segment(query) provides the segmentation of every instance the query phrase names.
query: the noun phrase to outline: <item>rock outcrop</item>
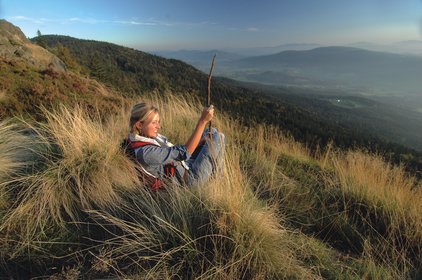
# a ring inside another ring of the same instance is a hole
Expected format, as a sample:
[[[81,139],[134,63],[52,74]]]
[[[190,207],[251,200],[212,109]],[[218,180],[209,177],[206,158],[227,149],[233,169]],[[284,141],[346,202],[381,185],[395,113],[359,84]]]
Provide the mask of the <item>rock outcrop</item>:
[[[0,19],[0,59],[12,60],[24,60],[40,70],[49,69],[59,72],[63,72],[66,71],[66,65],[56,56],[45,49],[33,43],[25,37],[24,33],[17,27],[5,20]]]

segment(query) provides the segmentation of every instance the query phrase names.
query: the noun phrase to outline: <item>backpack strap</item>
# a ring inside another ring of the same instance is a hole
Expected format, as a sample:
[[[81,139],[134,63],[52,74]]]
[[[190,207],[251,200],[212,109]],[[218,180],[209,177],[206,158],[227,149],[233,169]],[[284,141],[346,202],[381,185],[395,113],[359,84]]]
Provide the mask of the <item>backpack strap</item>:
[[[146,147],[144,146],[151,145],[161,147],[153,143],[141,141],[132,141],[128,138],[124,140],[123,145],[124,145],[124,149],[126,153],[131,159],[137,163],[140,171],[143,182],[148,186],[154,191],[157,191],[164,188],[164,184],[160,179],[149,172],[142,166],[136,158],[136,153],[135,151],[139,148]],[[172,161],[171,163],[164,166],[165,176],[172,177],[176,176],[176,168]]]
[[[158,146],[158,145],[148,142],[138,141],[131,141],[129,138],[128,141],[130,145],[131,148],[135,150],[135,149],[149,145]]]

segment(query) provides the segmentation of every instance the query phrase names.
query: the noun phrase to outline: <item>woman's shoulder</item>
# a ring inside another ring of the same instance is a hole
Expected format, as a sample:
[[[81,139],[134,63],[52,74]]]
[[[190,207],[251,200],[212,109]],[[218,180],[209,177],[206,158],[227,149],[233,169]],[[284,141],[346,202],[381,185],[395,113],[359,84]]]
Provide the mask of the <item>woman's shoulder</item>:
[[[156,141],[164,143],[168,143],[169,141],[167,137],[161,134],[158,134],[155,139]]]

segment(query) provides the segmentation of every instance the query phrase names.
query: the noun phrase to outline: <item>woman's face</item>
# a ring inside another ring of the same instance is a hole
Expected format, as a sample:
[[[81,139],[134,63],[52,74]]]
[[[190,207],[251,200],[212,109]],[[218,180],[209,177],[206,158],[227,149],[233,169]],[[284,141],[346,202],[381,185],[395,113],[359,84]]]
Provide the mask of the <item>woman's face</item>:
[[[145,137],[153,138],[157,137],[159,129],[161,128],[160,125],[160,117],[158,113],[153,112],[148,118],[146,121],[137,123],[138,130],[139,130],[142,136],[147,136]]]

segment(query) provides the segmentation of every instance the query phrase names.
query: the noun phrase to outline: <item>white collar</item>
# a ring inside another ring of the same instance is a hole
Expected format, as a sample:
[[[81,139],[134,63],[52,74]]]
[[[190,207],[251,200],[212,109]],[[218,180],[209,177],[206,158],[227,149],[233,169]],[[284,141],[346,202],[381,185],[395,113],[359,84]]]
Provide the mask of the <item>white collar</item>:
[[[141,136],[136,134],[130,133],[129,136],[129,140],[133,142],[137,142],[138,141],[150,143],[157,146],[161,146],[159,142],[152,138]]]

